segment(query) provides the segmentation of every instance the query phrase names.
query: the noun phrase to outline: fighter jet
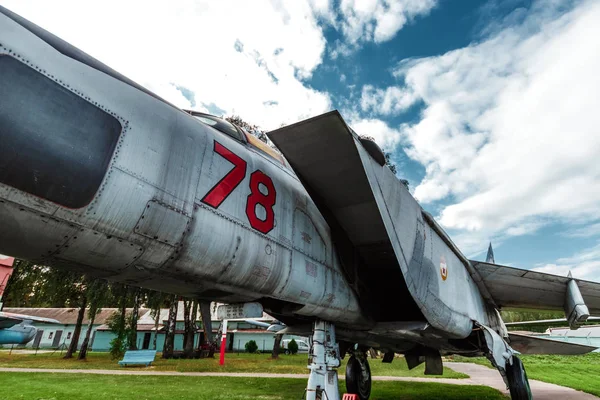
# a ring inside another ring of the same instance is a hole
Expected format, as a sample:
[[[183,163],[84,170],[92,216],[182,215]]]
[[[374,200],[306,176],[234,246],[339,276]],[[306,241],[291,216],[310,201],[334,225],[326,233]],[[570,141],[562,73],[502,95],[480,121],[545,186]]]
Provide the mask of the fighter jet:
[[[282,153],[276,152],[240,128],[214,116],[180,110],[144,88],[48,32],[0,6],[0,227],[0,252],[39,263],[76,270],[99,277],[196,298],[231,303],[256,302],[290,329],[309,330],[313,336],[306,399],[339,399],[337,373],[341,357],[350,356],[346,373],[346,390],[364,400],[370,397],[371,375],[365,351],[371,346],[385,352],[384,362],[392,362],[396,353],[403,354],[410,368],[425,361],[427,374],[442,373],[442,355],[486,356],[504,378],[513,399],[531,399],[526,373],[498,311],[505,306],[564,310],[568,320],[575,326],[600,309],[600,284],[469,260],[386,166],[384,154],[374,142],[357,136],[336,110],[271,132],[267,135]],[[583,353],[592,349],[563,342],[560,353]],[[543,339],[519,338],[532,348],[544,349]]]

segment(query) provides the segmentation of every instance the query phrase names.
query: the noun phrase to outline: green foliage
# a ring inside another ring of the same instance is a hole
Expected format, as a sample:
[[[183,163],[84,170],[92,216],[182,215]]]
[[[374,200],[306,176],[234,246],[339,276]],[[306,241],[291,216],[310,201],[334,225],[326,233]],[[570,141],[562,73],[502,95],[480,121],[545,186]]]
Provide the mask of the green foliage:
[[[123,318],[120,312],[115,312],[107,319],[107,323],[110,329],[116,336],[110,342],[110,350],[109,350],[112,359],[121,359],[126,351],[129,336],[131,333],[130,317],[129,319],[126,314]]]
[[[251,353],[256,353],[258,350],[258,346],[256,342],[257,341],[251,340],[245,344],[245,348],[246,352]]]
[[[504,322],[519,322],[565,318],[564,312],[560,311],[548,311],[524,309],[508,309],[501,311],[501,316]],[[520,325],[522,326],[509,327],[509,330],[524,330],[536,332],[545,332],[549,326],[557,326],[555,325],[540,325],[534,326]],[[566,322],[561,325],[566,326]]]
[[[397,168],[396,164],[391,161],[391,153],[384,151],[385,159],[386,164],[393,173],[396,174],[397,172]],[[408,181],[404,180],[406,179],[401,179],[402,183],[408,188]]]
[[[264,130],[262,130],[259,126],[248,123],[241,118],[242,117],[235,115],[231,115],[233,116],[226,117],[225,120],[245,130],[249,133],[255,136],[263,142],[268,143],[268,139],[266,135]]]
[[[288,344],[288,349],[290,353],[294,355],[298,353],[298,345],[294,338]]]
[[[39,266],[29,262],[21,260],[15,260],[13,272],[8,281],[6,290],[3,297],[6,307],[41,307],[48,306],[47,299],[42,299],[42,293],[44,293],[43,286],[48,267],[43,266]]]
[[[109,352],[112,360],[119,360],[123,358],[127,347],[127,343],[125,339],[120,337],[114,337],[110,342],[110,348]]]

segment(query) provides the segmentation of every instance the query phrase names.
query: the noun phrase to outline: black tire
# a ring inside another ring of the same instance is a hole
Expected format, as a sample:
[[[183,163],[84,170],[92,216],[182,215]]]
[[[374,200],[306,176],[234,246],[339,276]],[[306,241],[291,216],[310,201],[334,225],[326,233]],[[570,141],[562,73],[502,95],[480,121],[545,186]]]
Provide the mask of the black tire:
[[[284,355],[289,355],[290,353],[290,351],[286,349],[284,353],[286,354]]]
[[[532,400],[532,395],[525,369],[521,361],[517,356],[513,356],[513,364],[506,367],[507,381],[508,379],[510,394],[512,400]]]
[[[346,367],[346,389],[348,394],[357,394],[360,400],[368,400],[371,393],[371,371],[368,362],[365,357],[362,361],[354,356],[351,356]]]

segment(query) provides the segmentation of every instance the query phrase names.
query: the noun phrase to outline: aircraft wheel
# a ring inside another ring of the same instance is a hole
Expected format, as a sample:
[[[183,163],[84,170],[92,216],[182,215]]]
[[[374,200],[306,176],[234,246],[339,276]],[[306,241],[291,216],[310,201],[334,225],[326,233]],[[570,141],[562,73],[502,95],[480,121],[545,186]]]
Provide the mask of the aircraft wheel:
[[[526,372],[521,360],[517,356],[513,356],[513,364],[506,367],[506,372],[509,385],[510,394],[512,400],[531,400],[532,396]]]
[[[346,387],[348,394],[357,394],[360,400],[368,400],[371,392],[371,371],[367,359],[364,357],[356,357],[352,355],[349,360],[346,367]]]

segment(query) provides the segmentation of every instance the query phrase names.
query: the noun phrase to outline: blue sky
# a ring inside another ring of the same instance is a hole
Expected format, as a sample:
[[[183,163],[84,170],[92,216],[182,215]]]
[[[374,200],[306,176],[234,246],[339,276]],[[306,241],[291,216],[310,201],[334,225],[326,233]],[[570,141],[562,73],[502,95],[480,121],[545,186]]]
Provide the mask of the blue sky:
[[[467,255],[483,259],[489,240],[495,245],[496,262],[561,274],[573,270],[576,277],[600,280],[600,119],[598,93],[600,89],[600,2],[593,0],[277,0],[235,1],[181,0],[173,4],[153,0],[107,1],[93,4],[76,1],[5,0],[2,4],[77,46],[179,106],[223,114],[236,114],[268,130],[337,108],[358,133],[373,136],[399,166],[398,176],[409,179],[414,196],[435,216]]]

